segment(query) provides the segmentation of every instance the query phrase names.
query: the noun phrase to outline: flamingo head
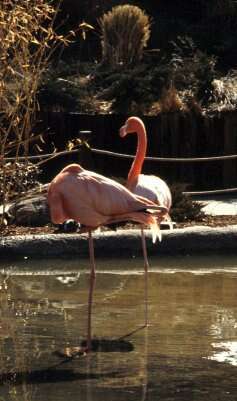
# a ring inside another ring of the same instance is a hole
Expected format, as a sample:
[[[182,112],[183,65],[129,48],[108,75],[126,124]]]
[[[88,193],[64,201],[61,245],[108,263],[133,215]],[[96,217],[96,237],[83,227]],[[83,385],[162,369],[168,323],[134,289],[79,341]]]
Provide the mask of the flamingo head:
[[[125,123],[120,129],[119,133],[122,138],[126,136],[129,133],[133,133],[137,132],[137,131],[141,126],[145,126],[144,125],[141,119],[137,117],[129,117],[126,121]]]

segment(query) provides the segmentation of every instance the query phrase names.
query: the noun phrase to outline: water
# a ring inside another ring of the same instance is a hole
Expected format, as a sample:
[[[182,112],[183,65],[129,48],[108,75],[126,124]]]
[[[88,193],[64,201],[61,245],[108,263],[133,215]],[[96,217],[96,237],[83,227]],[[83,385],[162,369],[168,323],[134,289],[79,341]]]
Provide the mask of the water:
[[[224,401],[237,399],[237,257],[233,256],[203,257],[197,258],[189,257],[152,259],[149,275],[149,328],[141,328],[144,321],[143,292],[144,288],[142,260],[98,260],[98,272],[94,299],[93,318],[93,338],[100,341],[98,349],[87,356],[71,359],[60,356],[65,349],[79,345],[86,335],[88,275],[88,261],[69,261],[57,260],[33,262],[27,259],[18,262],[0,265],[0,401],[61,401],[70,397],[70,401],[114,401],[199,400]]]

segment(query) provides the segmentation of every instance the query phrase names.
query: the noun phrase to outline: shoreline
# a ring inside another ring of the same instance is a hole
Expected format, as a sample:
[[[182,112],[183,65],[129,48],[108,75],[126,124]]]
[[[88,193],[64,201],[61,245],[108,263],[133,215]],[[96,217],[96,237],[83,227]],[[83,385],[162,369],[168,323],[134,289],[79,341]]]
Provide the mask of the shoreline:
[[[149,230],[145,230],[148,256],[171,255],[169,256],[203,253],[213,254],[222,253],[227,253],[237,254],[237,225],[229,225],[224,227],[195,226],[183,228],[176,228],[173,230],[162,230],[162,241],[153,244]],[[63,258],[68,258],[79,257],[84,258],[88,257],[88,238],[87,234],[31,234],[16,236],[10,236],[2,237],[0,241],[0,260],[16,260],[23,257],[34,259]],[[94,232],[93,236],[96,257],[132,257],[142,256],[140,229],[120,230],[115,231]]]

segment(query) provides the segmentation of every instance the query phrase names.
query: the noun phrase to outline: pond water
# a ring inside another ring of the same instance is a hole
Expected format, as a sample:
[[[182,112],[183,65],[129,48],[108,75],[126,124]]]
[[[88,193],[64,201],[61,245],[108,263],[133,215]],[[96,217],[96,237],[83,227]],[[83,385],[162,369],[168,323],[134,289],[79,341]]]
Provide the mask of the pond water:
[[[27,259],[14,263],[0,263],[0,401],[61,401],[70,397],[70,401],[114,401],[199,400],[224,401],[237,399],[237,256],[152,258],[149,274],[149,328],[141,328],[144,321],[144,309],[143,296],[144,288],[143,263],[141,259],[122,260],[97,260],[97,273],[93,312],[93,337],[99,344],[97,349],[89,355],[71,359],[61,356],[66,347],[78,346],[86,335],[88,278],[88,260],[63,260],[31,261]]]

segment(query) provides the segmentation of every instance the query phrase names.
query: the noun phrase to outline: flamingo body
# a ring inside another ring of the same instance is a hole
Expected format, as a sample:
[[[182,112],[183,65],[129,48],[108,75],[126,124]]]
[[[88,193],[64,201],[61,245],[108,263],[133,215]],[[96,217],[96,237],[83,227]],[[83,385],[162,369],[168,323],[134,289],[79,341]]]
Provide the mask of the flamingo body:
[[[161,216],[166,212],[165,208],[159,207],[149,200],[132,193],[122,185],[111,179],[91,171],[83,169],[79,164],[73,164],[64,168],[53,180],[50,184],[48,192],[48,201],[50,209],[51,219],[55,224],[59,224],[69,219],[72,219],[91,229],[94,229],[102,225],[110,224],[116,222],[130,220],[150,226],[154,229],[156,220],[152,214]],[[149,209],[149,213],[145,210]]]
[[[132,192],[138,195],[143,196],[157,204],[166,207],[169,212],[172,202],[172,198],[170,190],[166,182],[159,177],[158,176],[141,174],[142,168],[146,153],[147,147],[147,138],[145,126],[141,119],[137,117],[129,117],[125,123],[125,125],[120,128],[120,136],[123,137],[130,133],[136,133],[138,138],[138,143],[137,148],[136,155],[129,172],[126,185]]]
[[[171,200],[171,194],[168,186],[165,181],[158,177],[153,175],[149,175],[139,174],[136,181],[130,186],[130,190],[137,195],[142,196],[150,200],[159,205],[164,205],[169,211],[171,206],[172,201]]]

